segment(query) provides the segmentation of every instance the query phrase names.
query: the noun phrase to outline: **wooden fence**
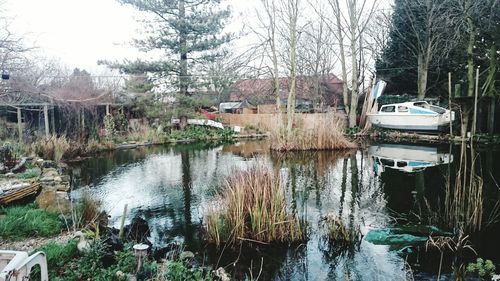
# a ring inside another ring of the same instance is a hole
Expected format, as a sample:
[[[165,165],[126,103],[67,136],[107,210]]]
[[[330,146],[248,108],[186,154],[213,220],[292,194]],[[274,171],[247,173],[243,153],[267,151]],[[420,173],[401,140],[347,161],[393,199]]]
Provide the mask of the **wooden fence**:
[[[260,114],[236,114],[222,113],[217,116],[222,120],[223,123],[231,126],[250,127],[259,128],[263,130],[269,131],[274,129],[279,123],[279,114],[274,113]],[[346,124],[346,116],[341,111],[336,113],[306,113],[308,114],[297,113],[295,114],[297,122],[305,122],[306,124],[315,122],[320,119],[325,118],[338,118],[344,120],[344,124]],[[286,122],[286,114],[282,114],[283,124],[287,123]]]

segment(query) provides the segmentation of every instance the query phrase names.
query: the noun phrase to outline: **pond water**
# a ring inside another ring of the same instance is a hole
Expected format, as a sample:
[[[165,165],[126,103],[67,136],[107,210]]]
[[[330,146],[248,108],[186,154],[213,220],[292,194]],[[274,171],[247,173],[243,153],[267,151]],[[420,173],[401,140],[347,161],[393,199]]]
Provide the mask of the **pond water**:
[[[435,280],[440,273],[442,281],[450,277],[455,256],[445,251],[439,273],[441,256],[439,251],[426,250],[424,244],[411,247],[376,245],[363,239],[357,246],[342,251],[330,247],[323,241],[319,222],[321,217],[330,214],[339,215],[348,226],[358,226],[364,236],[373,229],[442,221],[439,215],[444,208],[445,188],[448,177],[455,178],[460,148],[446,146],[440,147],[424,145],[373,143],[365,149],[348,151],[327,151],[278,154],[271,153],[267,141],[249,141],[223,145],[199,144],[145,147],[104,153],[73,166],[73,197],[78,198],[84,191],[100,200],[104,209],[109,213],[111,226],[119,227],[124,205],[128,205],[127,223],[135,216],[145,218],[151,229],[151,241],[158,249],[172,242],[184,243],[188,249],[199,253],[205,263],[215,267],[224,266],[238,278],[250,275],[250,269],[254,277],[263,269],[259,280],[405,280],[409,272],[417,280]],[[214,202],[214,196],[222,184],[223,178],[238,168],[251,165],[256,161],[264,161],[285,180],[287,196],[291,209],[308,222],[310,230],[307,242],[287,248],[260,246],[233,251],[227,249],[222,253],[206,245],[202,238],[204,213]],[[484,185],[483,227],[470,238],[479,255],[497,262],[500,260],[500,226],[490,215],[499,199],[500,165],[496,160],[500,155],[499,147],[486,147],[478,150]]]

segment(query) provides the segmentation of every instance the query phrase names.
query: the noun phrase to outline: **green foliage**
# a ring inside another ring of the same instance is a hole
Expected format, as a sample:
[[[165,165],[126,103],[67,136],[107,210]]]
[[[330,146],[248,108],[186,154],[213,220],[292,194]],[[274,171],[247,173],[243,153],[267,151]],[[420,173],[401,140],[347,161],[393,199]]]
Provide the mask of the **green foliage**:
[[[82,255],[77,258],[72,257],[66,258],[61,266],[55,263],[55,270],[56,274],[52,276],[52,280],[66,281],[75,280],[100,280],[104,281],[111,280],[127,280],[127,274],[135,273],[137,264],[136,259],[130,246],[128,244],[123,251],[117,251],[111,253],[106,244],[98,239],[92,242],[89,248]],[[150,262],[146,260],[143,268],[146,274],[151,276],[156,274],[157,266],[155,262]],[[108,267],[104,267],[103,258],[111,254],[116,261]]]
[[[104,125],[106,132],[106,137],[108,141],[113,140],[113,138],[116,134],[116,132],[115,127],[116,129],[115,121],[114,117],[110,114],[107,114],[104,118]]]
[[[36,178],[40,176],[40,170],[36,169],[29,169],[22,173],[16,174],[16,178],[21,179],[29,179]]]
[[[77,242],[76,240],[72,240],[65,244],[59,244],[54,242],[50,242],[47,244],[35,250],[34,252],[42,251],[46,254],[48,268],[50,277],[57,276],[64,272],[65,266],[68,262],[78,257],[79,253],[77,247],[76,248]],[[38,274],[32,274],[32,276],[36,276]]]
[[[484,260],[481,258],[477,258],[476,262],[474,263],[469,263],[467,267],[467,272],[468,274],[477,276],[482,280],[490,280],[493,275],[495,274],[495,270],[496,268],[492,261],[490,260]]]
[[[170,139],[179,140],[186,139],[199,141],[202,140],[230,140],[234,137],[234,132],[229,128],[220,129],[212,128],[204,126],[193,126],[191,125],[184,131],[175,130],[170,133]]]
[[[56,235],[61,232],[63,225],[58,214],[39,209],[34,204],[30,204],[25,206],[19,206],[3,208],[1,209],[1,213],[5,214],[5,217],[0,220],[0,237],[3,239],[20,240],[32,237],[48,237]]]
[[[0,163],[3,163],[9,167],[14,166],[14,162],[19,158],[22,153],[22,149],[20,145],[15,143],[13,143],[6,141],[0,146]]]
[[[500,10],[495,2],[488,0],[466,1],[417,1],[395,0],[391,21],[391,27],[386,45],[376,61],[377,76],[389,82],[386,89],[386,93],[406,93],[415,96],[417,89],[417,59],[416,54],[425,50],[425,43],[430,40],[437,42],[432,52],[433,56],[428,69],[428,77],[427,88],[432,95],[447,97],[447,73],[451,71],[454,84],[459,83],[465,90],[467,81],[467,50],[470,31],[475,32],[472,58],[474,66],[480,66],[480,70],[486,70],[480,77],[480,85],[485,85],[484,90],[490,93],[495,93],[494,83],[488,83],[495,72],[500,60],[497,56],[492,56],[492,50],[498,46],[499,39],[498,26],[500,22]]]
[[[213,280],[212,275],[209,268],[196,267],[192,267],[189,262],[190,261],[184,260],[178,261],[167,261],[166,272],[162,272],[162,276],[161,280],[178,281],[192,280],[195,281],[209,281]]]
[[[346,134],[351,136],[356,134],[361,130],[359,126],[353,126],[355,127],[346,128]]]
[[[127,131],[128,127],[128,121],[126,117],[123,113],[124,112],[120,112],[114,117],[115,119],[114,121],[115,125],[115,129],[122,132]]]
[[[193,88],[194,78],[189,75],[189,68],[194,68],[216,59],[219,55],[217,51],[222,45],[230,40],[230,35],[223,32],[226,21],[230,15],[229,9],[218,9],[219,0],[210,0],[193,2],[184,0],[178,1],[164,1],[154,2],[143,0],[119,0],[122,4],[127,4],[143,12],[150,13],[153,17],[146,25],[148,29],[146,37],[135,41],[136,45],[143,50],[160,50],[167,55],[160,60],[148,62],[139,60],[135,61],[113,62],[101,62],[113,68],[117,68],[126,73],[132,74],[154,73],[160,75],[178,74],[180,78],[172,83],[183,94],[187,94],[189,88]],[[197,58],[194,60],[190,60],[188,65],[188,59]]]

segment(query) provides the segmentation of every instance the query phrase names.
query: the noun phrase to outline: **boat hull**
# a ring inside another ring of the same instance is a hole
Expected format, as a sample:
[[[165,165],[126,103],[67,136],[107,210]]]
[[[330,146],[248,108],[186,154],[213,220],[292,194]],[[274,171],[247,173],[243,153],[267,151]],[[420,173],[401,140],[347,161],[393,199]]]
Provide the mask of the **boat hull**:
[[[368,120],[376,127],[388,129],[406,130],[427,131],[443,131],[448,128],[449,124],[448,118],[443,118],[443,115],[408,115],[388,114],[386,115],[378,113],[376,114],[368,114]]]

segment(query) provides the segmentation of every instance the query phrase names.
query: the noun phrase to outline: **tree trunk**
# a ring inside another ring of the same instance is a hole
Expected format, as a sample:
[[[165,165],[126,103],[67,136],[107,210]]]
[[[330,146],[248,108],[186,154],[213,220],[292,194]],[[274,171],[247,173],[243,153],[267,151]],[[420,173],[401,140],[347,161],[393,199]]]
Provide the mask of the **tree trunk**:
[[[357,113],[359,80],[357,54],[358,52],[356,34],[358,26],[358,23],[356,15],[356,7],[355,2],[351,2],[349,6],[350,30],[350,44],[352,71],[352,75],[351,79],[352,83],[350,106],[349,115],[348,113],[349,118],[348,120],[350,128],[357,126]]]
[[[418,94],[417,99],[422,101],[425,97],[426,93],[427,80],[428,72],[428,59],[427,61],[424,54],[419,54],[417,60],[418,65],[417,72],[417,78]]]
[[[19,143],[23,143],[23,138],[22,121],[22,114],[21,109],[19,106],[17,109],[17,119],[18,131]]]
[[[181,51],[180,54],[180,58],[179,81],[179,88],[180,94],[185,96],[189,95],[188,88],[189,85],[188,80],[188,75],[187,58],[188,60],[187,51],[187,42],[186,38],[187,30],[186,32],[185,5],[185,0],[179,0],[179,20],[182,26],[179,33],[179,42]]]
[[[342,86],[343,102],[346,113],[348,116],[350,111],[349,104],[350,106],[350,101],[348,93],[347,80],[347,74],[345,52],[344,48],[342,28],[341,21],[341,12],[339,2],[338,0],[335,0],[336,10],[335,14],[336,16],[337,30],[340,49],[340,56],[342,75]]]
[[[275,4],[274,0],[272,2],[272,13],[269,13],[270,21],[270,32],[271,46],[273,66],[274,75],[273,79],[274,85],[274,89],[276,97],[276,107],[279,114],[279,118],[280,126],[282,121],[281,114],[281,104],[280,87],[279,78],[278,59],[276,47],[276,11]]]
[[[287,106],[287,134],[291,133],[293,125],[293,119],[295,108],[296,86],[297,64],[296,59],[297,37],[297,30],[298,4],[298,0],[292,0],[290,4],[290,27],[290,61],[291,67],[290,80],[291,78]]]
[[[474,93],[474,72],[473,49],[475,41],[475,28],[471,18],[469,17],[467,20],[468,25],[469,29],[469,38],[467,50],[467,81],[468,85],[467,90],[467,96],[472,97],[473,97]]]

